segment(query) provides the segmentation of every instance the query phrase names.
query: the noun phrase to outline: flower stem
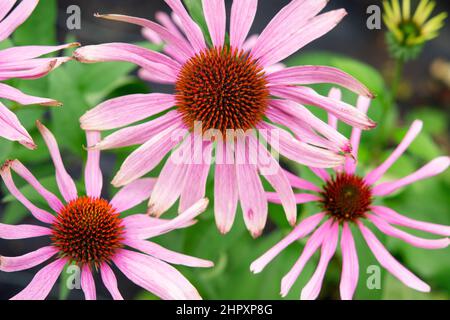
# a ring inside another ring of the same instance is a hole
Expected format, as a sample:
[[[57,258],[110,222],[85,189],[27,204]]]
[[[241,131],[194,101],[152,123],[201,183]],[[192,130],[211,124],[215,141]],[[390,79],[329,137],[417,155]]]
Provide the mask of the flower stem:
[[[397,97],[399,86],[402,78],[404,66],[404,60],[400,58],[396,59],[395,66],[394,77],[391,85],[391,89],[392,101],[391,105],[394,104]]]

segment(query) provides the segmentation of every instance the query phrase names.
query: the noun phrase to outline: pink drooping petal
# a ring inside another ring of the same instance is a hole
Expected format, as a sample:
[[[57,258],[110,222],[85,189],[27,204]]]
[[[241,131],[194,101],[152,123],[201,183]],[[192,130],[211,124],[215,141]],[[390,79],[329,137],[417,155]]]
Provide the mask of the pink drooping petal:
[[[0,70],[0,81],[7,80],[14,78],[21,79],[37,79],[43,77],[53,70],[57,68],[66,62],[71,60],[73,58],[67,57],[61,57],[59,58],[39,58],[30,60],[9,62],[7,63],[2,63]]]
[[[236,174],[239,197],[244,217],[245,224],[252,235],[255,238],[261,235],[266,223],[268,211],[268,207],[266,195],[255,164],[249,163],[246,154],[248,151],[244,145],[237,148],[236,155],[238,159],[246,159],[240,163],[236,163]]]
[[[246,52],[250,52],[257,42],[259,36],[256,34],[249,36],[245,41],[242,46],[242,49]]]
[[[2,83],[0,83],[0,98],[2,98],[16,102],[22,105],[32,105],[36,104],[48,106],[59,106],[62,104],[56,100],[44,98],[32,96],[23,93],[17,89]]]
[[[206,45],[204,37],[202,32],[200,28],[193,20],[190,16],[180,0],[164,0],[170,6],[181,22],[181,26],[183,30],[190,42],[196,53],[198,53],[206,49]]]
[[[200,163],[192,163],[187,165],[186,182],[181,192],[178,212],[182,212],[189,208],[196,202],[201,199],[205,197],[207,180],[210,169],[212,153],[213,144],[210,142],[203,142],[202,153],[203,155]]]
[[[179,21],[179,18],[176,17],[175,13],[171,12],[174,17],[175,18],[171,18],[166,12],[160,11],[155,14],[156,20],[169,30],[169,31],[178,36],[181,38],[184,38],[184,36],[180,31],[175,22],[175,21]]]
[[[0,136],[12,141],[17,141],[26,147],[30,149],[35,149],[36,146],[32,138],[26,130],[21,124],[16,115],[0,102]]]
[[[374,170],[367,174],[364,179],[367,184],[373,184],[377,182],[407,149],[421,131],[423,126],[423,122],[419,120],[415,120],[412,124],[407,133],[401,142],[390,156],[378,167]]]
[[[133,126],[128,127],[118,130],[107,136],[95,146],[96,149],[105,150],[130,146],[143,144],[162,131],[170,127],[181,123],[181,115],[177,110],[173,110],[153,120]]]
[[[370,208],[374,213],[390,223],[406,227],[424,231],[439,235],[450,237],[450,226],[441,225],[432,223],[415,220],[402,215],[387,207],[379,206],[374,206]]]
[[[328,97],[335,100],[341,100],[342,98],[342,93],[340,89],[336,88],[331,88]],[[338,120],[333,114],[329,113],[328,114],[328,123],[333,129],[337,130],[338,128]]]
[[[113,299],[116,300],[124,300],[118,288],[117,278],[116,277],[113,271],[107,263],[103,263],[100,268],[101,276],[103,283],[110,293]]]
[[[146,239],[158,236],[169,232],[176,229],[184,228],[193,224],[193,220],[199,215],[205,211],[209,202],[206,198],[200,200],[184,212],[179,214],[178,216],[170,220],[166,220],[166,222],[162,222],[164,220],[147,217],[147,219],[140,215],[134,215],[123,219],[126,231],[127,237],[132,237],[140,239]]]
[[[317,192],[321,192],[321,190],[319,187],[312,183],[307,180],[301,178],[290,172],[285,170],[285,173],[292,186],[295,188],[304,190]]]
[[[258,0],[234,0],[232,6],[231,12],[230,29],[230,46],[233,48],[242,48],[245,41],[252,25],[256,14],[258,4]]]
[[[309,169],[318,177],[324,181],[325,182],[330,180],[331,178],[329,174],[326,170],[322,168],[318,168],[310,167]]]
[[[276,35],[277,39],[277,43],[276,48],[273,48],[260,57],[260,61],[261,65],[266,66],[274,64],[279,62],[290,56],[308,44],[324,35],[336,27],[336,25],[348,14],[344,9],[340,9],[327,12],[319,15],[309,20],[306,25],[300,28],[287,31],[285,29],[283,35],[280,33]],[[316,2],[320,2],[322,1],[314,0]]]
[[[29,210],[36,219],[45,223],[52,224],[56,218],[54,216],[45,210],[39,208],[30,202],[16,186],[11,175],[10,167],[8,162],[1,168],[0,174],[7,188],[11,194]]]
[[[168,78],[162,77],[159,74],[147,69],[142,68],[138,70],[138,77],[145,81],[167,85],[172,85],[174,84],[173,79],[171,80],[166,79]]]
[[[158,177],[151,195],[148,206],[149,207],[148,212],[152,215],[158,217],[168,210],[179,198],[186,183],[189,184],[187,180],[189,163],[192,163],[194,155],[191,152],[194,136],[190,135],[181,144],[178,149],[174,150],[166,162]]]
[[[0,21],[8,14],[15,4],[17,0],[2,0],[4,1],[0,2]]]
[[[304,85],[325,83],[336,84],[344,87],[355,92],[356,93],[368,97],[373,97],[368,88],[352,76],[336,68],[325,66],[299,66],[284,69],[273,73],[267,76],[267,81],[272,85]]]
[[[353,128],[351,138],[352,156],[347,157],[345,165],[345,171],[349,174],[354,174],[355,172],[357,163],[359,146],[361,137],[361,129],[357,128]],[[371,101],[369,98],[363,96],[359,96],[357,104],[357,109],[362,112],[366,114],[370,105]]]
[[[408,233],[396,228],[392,226],[387,222],[381,218],[375,215],[368,214],[367,217],[380,231],[389,236],[397,238],[402,240],[412,245],[420,248],[431,249],[437,249],[446,248],[450,243],[450,238],[432,239],[426,239],[414,236]]]
[[[325,274],[328,267],[330,261],[334,255],[336,250],[337,245],[339,236],[339,223],[335,222],[330,228],[327,235],[326,235],[322,244],[321,251],[321,256],[317,267],[313,275],[307,284],[306,284],[301,293],[301,300],[315,300],[318,296],[320,292]]]
[[[317,106],[334,115],[339,119],[348,124],[354,127],[357,127],[363,129],[372,129],[376,127],[376,123],[369,119],[366,115],[347,103],[333,99],[328,97],[324,97],[318,94],[311,88],[296,86],[273,86],[270,90],[272,95],[278,96],[290,100],[303,104]]]
[[[59,149],[57,142],[53,134],[43,125],[37,120],[37,126],[40,132],[44,139],[49,151],[56,170],[56,178],[59,190],[63,197],[67,202],[77,199],[78,196],[76,186],[73,180],[67,172],[64,166]]]
[[[210,261],[186,255],[169,250],[155,243],[149,241],[136,239],[125,239],[124,244],[141,251],[146,254],[153,256],[153,257],[164,261],[168,263],[193,267],[197,267],[208,268],[213,266],[215,264]]]
[[[25,270],[32,268],[46,261],[56,254],[59,250],[52,246],[46,246],[48,247],[43,247],[37,250],[21,256],[15,257],[10,257],[0,256],[0,271],[7,272],[13,272]]]
[[[101,195],[103,183],[103,179],[102,172],[100,166],[100,150],[88,149],[88,154],[85,171],[85,180],[86,194],[91,197],[95,198],[99,198]],[[97,144],[101,139],[101,133],[98,131],[86,131],[87,143],[87,147],[89,148]]]
[[[295,35],[304,25],[309,25],[309,21],[325,7],[327,2],[326,0],[307,0],[303,1],[292,1],[281,10],[279,12],[272,20],[263,31],[259,37],[252,51],[252,55],[256,58],[267,60],[267,56],[272,52],[280,50],[282,45],[285,41],[292,42]],[[272,63],[274,63],[283,60],[281,59]],[[270,63],[267,63],[263,66],[270,65]]]
[[[305,219],[299,224],[289,234],[263,255],[256,260],[251,264],[250,269],[253,273],[258,273],[262,271],[277,255],[291,244],[296,241],[306,236],[312,232],[318,225],[322,220],[324,216],[324,213],[319,213]]]
[[[134,181],[119,190],[115,195],[110,202],[111,206],[117,210],[117,212],[123,212],[134,207],[138,205],[149,198],[156,182],[156,178],[143,178]]]
[[[293,227],[296,223],[297,217],[297,207],[293,191],[289,181],[279,163],[260,142],[256,140],[256,138],[252,137],[253,142],[251,145],[258,150],[258,170],[272,186],[278,195],[285,212],[288,221]]]
[[[226,11],[225,4],[224,0],[202,0],[203,9],[205,18],[212,41],[213,45],[216,47],[222,47],[224,43],[226,30]]]
[[[23,0],[15,9],[0,22],[0,41],[2,41],[9,37],[15,30],[19,26],[29,17],[37,5],[40,0]],[[5,9],[10,8],[10,3],[8,2],[5,7]]]
[[[396,260],[386,249],[382,244],[371,231],[360,222],[358,222],[359,229],[360,229],[369,247],[380,264],[385,268],[393,275],[406,285],[418,291],[426,292],[430,292],[430,287],[407,269]]]
[[[148,28],[142,28],[141,32],[143,37],[145,38],[152,43],[159,45],[163,44],[163,40],[161,39],[157,33],[152,30]]]
[[[294,194],[294,196],[296,204],[302,204],[316,201],[320,201],[323,199],[322,198],[316,195],[312,194],[303,193],[301,194]],[[266,194],[268,201],[273,203],[280,204],[282,203],[278,194],[274,192],[266,192]]]
[[[83,291],[85,296],[85,300],[96,300],[96,289],[94,279],[91,271],[89,265],[85,265],[82,267],[81,274],[81,287]]]
[[[151,94],[136,94],[115,98],[102,103],[82,116],[80,120],[82,129],[87,130],[107,130],[114,129],[128,125],[147,118],[169,109],[175,105],[175,96],[168,94],[163,94],[153,93]]]
[[[340,285],[340,295],[342,300],[352,300],[354,294],[356,289],[359,277],[359,268],[358,257],[354,240],[351,230],[347,222],[345,222],[343,228],[341,239],[342,263],[342,271]]]
[[[160,132],[128,156],[122,165],[119,171],[114,178],[112,182],[113,186],[120,187],[126,185],[148,173],[155,168],[171,149],[173,149],[179,142],[174,136],[176,132],[183,128],[183,124],[180,122]]]
[[[339,150],[345,152],[349,152],[351,148],[348,139],[330,126],[318,118],[313,114],[309,110],[303,106],[298,104],[291,101],[279,100],[274,100],[269,104],[277,109],[282,111],[294,118],[295,123],[300,122],[311,127],[315,131],[321,134],[328,139],[334,144],[338,146]]]
[[[47,297],[60,275],[63,270],[66,263],[66,259],[59,259],[44,267],[37,273],[27,287],[20,292],[18,294],[11,298],[11,300],[43,300]]]
[[[165,219],[149,217],[147,214],[134,214],[127,217],[123,218],[123,224],[126,230],[126,237],[136,239],[147,239],[154,236],[163,228],[159,228],[155,234],[154,228],[157,226],[162,226],[168,223],[171,220]],[[189,220],[191,221],[186,221],[176,226],[176,229],[186,228],[195,224],[196,220]],[[169,229],[170,231],[174,229]],[[163,230],[166,231],[166,229]]]
[[[283,277],[281,285],[281,294],[284,298],[288,294],[293,285],[301,273],[304,267],[309,260],[322,244],[331,227],[332,221],[333,220],[329,219],[318,228],[312,235],[307,242],[305,246],[301,255],[290,271]]]
[[[151,292],[161,298],[167,300],[197,300],[201,298],[197,291],[187,279],[173,267],[166,263],[150,256],[139,253],[126,250],[121,250],[112,259],[118,268],[135,284]]]
[[[59,212],[64,206],[57,196],[52,193],[42,186],[42,185],[26,167],[18,160],[13,161],[9,162],[10,168],[31,185],[46,201],[49,205],[55,212]]]
[[[450,163],[450,157],[440,157],[433,160],[423,167],[417,171],[405,177],[395,181],[382,183],[378,185],[373,188],[373,195],[378,196],[384,196],[392,193],[403,187],[413,183],[417,181],[432,177],[437,175],[445,171],[449,167]]]
[[[219,230],[223,234],[228,233],[233,225],[236,213],[238,201],[238,191],[235,166],[232,164],[216,163],[215,167],[214,182],[214,211],[216,224]]]
[[[309,166],[326,168],[333,167],[342,164],[344,160],[343,156],[331,151],[309,145],[294,138],[290,133],[285,130],[267,123],[261,123],[259,126],[259,132],[269,144],[273,141],[277,142],[276,144],[272,144],[273,149],[274,149],[284,156],[299,163]]]
[[[5,49],[0,51],[0,63],[12,62],[15,61],[33,59],[46,54],[66,49],[71,48],[77,47],[81,44],[77,43],[69,43],[65,44],[56,46],[18,46]]]
[[[106,15],[95,15],[98,17],[109,20],[120,21],[129,23],[137,25],[146,28],[148,28],[155,32],[166,42],[175,47],[178,51],[178,55],[184,58],[182,59],[185,61],[192,57],[195,53],[192,47],[188,41],[182,37],[170,31],[166,28],[154,22],[145,19],[134,17],[122,15],[112,14]]]
[[[104,44],[100,45],[85,46],[78,49],[73,53],[74,58],[79,61],[85,63],[107,62],[114,61],[121,61],[133,63],[155,74],[154,76],[168,83],[175,83],[177,76],[177,70],[171,65],[167,65],[164,60],[160,58],[161,54],[157,53],[154,53],[157,57],[142,54],[131,51],[123,47],[127,44]],[[170,59],[166,56],[163,57]]]
[[[44,227],[33,225],[12,225],[4,224],[0,223],[0,238],[3,239],[9,240],[24,239],[44,236],[49,235],[52,233],[51,229]]]

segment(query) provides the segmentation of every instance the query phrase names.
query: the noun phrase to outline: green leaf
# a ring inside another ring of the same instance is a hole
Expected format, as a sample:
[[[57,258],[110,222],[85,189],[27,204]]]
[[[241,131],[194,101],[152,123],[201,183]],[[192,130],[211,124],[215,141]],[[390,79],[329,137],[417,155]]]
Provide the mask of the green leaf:
[[[202,4],[201,0],[184,0],[184,2],[193,20],[198,24],[202,31],[204,35],[206,40],[210,43],[211,43],[209,32],[206,21],[204,16]]]

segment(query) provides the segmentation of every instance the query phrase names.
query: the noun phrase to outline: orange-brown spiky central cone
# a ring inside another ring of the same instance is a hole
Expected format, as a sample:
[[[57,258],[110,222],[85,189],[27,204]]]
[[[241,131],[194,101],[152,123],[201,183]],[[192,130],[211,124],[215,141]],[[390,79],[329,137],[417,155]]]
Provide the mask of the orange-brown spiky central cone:
[[[347,221],[354,221],[360,218],[364,217],[365,213],[368,211],[372,201],[372,196],[370,187],[359,176],[343,173],[339,173],[331,180],[327,182],[323,189],[322,196],[322,204],[325,212],[340,222]]]
[[[68,203],[59,213],[52,227],[52,237],[53,245],[57,247],[60,251],[60,256],[68,258],[79,265],[83,265],[88,264],[97,267],[103,262],[108,262],[118,249],[122,247],[123,233],[123,227],[118,214],[108,201],[102,199],[87,197],[81,197]]]
[[[196,122],[200,122],[204,132],[210,129],[216,129],[224,133],[229,129],[237,130],[241,129],[245,131],[254,127],[264,116],[269,100],[269,92],[263,68],[246,53],[230,48],[212,48],[198,54],[185,63],[178,77],[176,85],[176,101],[185,123],[192,130]]]

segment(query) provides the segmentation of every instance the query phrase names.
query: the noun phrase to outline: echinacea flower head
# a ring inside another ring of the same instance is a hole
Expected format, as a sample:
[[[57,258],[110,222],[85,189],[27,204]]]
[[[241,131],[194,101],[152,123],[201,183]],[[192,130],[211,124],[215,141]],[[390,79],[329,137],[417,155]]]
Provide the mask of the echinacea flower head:
[[[411,11],[411,0],[403,0],[401,6],[399,0],[383,0],[384,11],[383,18],[386,25],[389,30],[387,37],[390,49],[395,58],[400,58],[404,60],[408,60],[416,57],[420,53],[424,43],[438,37],[440,29],[444,26],[444,22],[447,16],[447,12],[443,12],[431,18],[430,17],[436,6],[436,2],[431,0],[420,0],[414,13]]]
[[[40,56],[67,48],[78,46],[77,42],[59,46],[21,46],[8,48],[0,51],[0,98],[16,102],[22,105],[30,105],[37,104],[49,106],[59,106],[60,102],[50,99],[32,96],[23,93],[17,89],[1,82],[11,79],[34,79],[42,77],[65,62],[71,59],[70,57],[48,58],[39,58]],[[6,40],[32,13],[39,2],[38,0],[22,0],[15,8],[16,0],[5,0],[0,2],[0,42]],[[19,142],[28,148],[34,149],[35,145],[32,138],[26,130],[21,124],[16,115],[0,102],[0,137]]]
[[[387,171],[405,151],[422,129],[422,121],[415,121],[403,140],[388,158],[378,167],[364,176],[357,175],[356,170],[357,152],[361,134],[359,129],[353,129],[351,140],[354,155],[347,158],[345,165],[334,169],[332,174],[325,170],[312,169],[323,180],[323,185],[319,186],[291,174],[290,179],[294,187],[310,192],[296,194],[297,203],[317,202],[322,208],[322,212],[310,216],[297,225],[290,234],[254,262],[250,268],[254,273],[258,273],[290,244],[311,234],[299,258],[287,275],[282,279],[281,290],[282,297],[286,295],[302,272],[306,264],[320,247],[321,255],[316,270],[301,292],[301,299],[316,299],[319,295],[323,280],[329,263],[335,254],[341,233],[340,243],[342,259],[342,271],[340,285],[340,294],[342,299],[352,299],[358,282],[359,274],[358,256],[352,232],[352,225],[361,232],[368,246],[380,264],[406,285],[416,290],[424,292],[430,291],[430,287],[395,259],[370,229],[369,224],[388,236],[400,239],[416,247],[428,249],[440,249],[449,246],[450,227],[411,219],[394,211],[390,208],[376,204],[377,199],[395,192],[401,188],[417,181],[434,176],[446,170],[450,163],[450,157],[441,157],[432,161],[417,171],[399,180],[378,183]],[[423,231],[445,237],[440,239],[423,239],[395,227],[399,226]],[[367,111],[370,101],[364,97],[359,97],[358,110]],[[269,194],[270,199],[276,203],[280,202],[276,194]],[[341,93],[335,90],[330,93],[337,98]],[[336,119],[331,116],[330,120],[333,125],[337,125]]]
[[[108,130],[122,128],[108,136],[94,147],[102,150],[134,145],[142,145],[126,159],[113,181],[114,186],[123,186],[143,176],[154,169],[170,151],[183,149],[192,156],[172,153],[161,172],[149,202],[150,213],[158,216],[180,199],[180,211],[204,196],[208,174],[211,168],[211,158],[215,161],[214,203],[217,226],[222,233],[228,232],[233,224],[238,203],[240,202],[246,225],[254,237],[261,234],[267,219],[267,201],[260,176],[264,176],[280,196],[289,222],[295,225],[296,211],[294,195],[288,180],[274,156],[275,151],[295,162],[321,168],[333,167],[343,163],[346,153],[350,152],[348,140],[300,104],[314,105],[328,111],[349,125],[362,129],[371,129],[376,125],[363,113],[343,102],[319,95],[314,90],[303,85],[319,83],[335,83],[367,97],[372,96],[368,89],[351,76],[335,68],[319,66],[306,66],[280,69],[280,62],[308,44],[333,29],[347,13],[342,9],[319,14],[326,7],[327,0],[292,1],[281,10],[258,37],[247,38],[257,10],[258,0],[236,0],[232,3],[229,36],[225,36],[227,21],[224,0],[202,1],[204,14],[211,41],[210,45],[199,27],[190,16],[180,0],[166,0],[174,15],[158,14],[157,19],[161,24],[141,18],[111,14],[97,16],[106,19],[126,22],[142,26],[146,35],[164,47],[164,54],[126,43],[113,43],[83,47],[76,50],[74,56],[77,60],[87,63],[106,61],[129,61],[141,67],[140,74],[144,79],[174,85],[174,94],[151,93],[126,96],[107,101],[86,113],[81,119],[81,127],[86,130]],[[124,127],[153,116],[153,120],[129,127]],[[238,137],[241,133],[245,133],[245,143],[240,143]],[[266,165],[272,170],[263,170]],[[272,148],[270,153],[266,145]]]
[[[0,272],[15,272],[30,269],[47,261],[47,265],[39,270],[27,287],[15,295],[12,299],[41,300],[46,298],[66,265],[77,265],[81,271],[80,283],[86,299],[91,300],[96,299],[94,272],[99,271],[103,283],[115,300],[123,299],[118,287],[113,265],[135,284],[163,299],[200,299],[198,292],[186,278],[168,263],[196,267],[212,267],[212,262],[174,252],[147,240],[193,224],[195,218],[206,209],[208,203],[207,199],[201,199],[175,218],[171,220],[152,218],[145,214],[135,214],[124,217],[123,213],[139,204],[150,196],[154,183],[154,178],[139,179],[118,191],[110,202],[101,197],[102,185],[102,175],[99,164],[100,152],[93,150],[89,150],[85,171],[85,195],[79,195],[74,182],[65,169],[54,135],[39,122],[38,127],[48,147],[55,167],[57,184],[64,201],[60,200],[57,196],[46,189],[23,164],[17,160],[7,161],[1,169],[0,174],[6,186],[13,196],[24,205],[42,225],[14,225],[0,224],[0,238],[14,240],[49,236],[50,244],[27,254],[15,257],[0,256]],[[35,206],[16,186],[12,176],[13,171],[32,186],[47,202],[53,213]],[[88,147],[100,141],[100,132],[87,132]]]

